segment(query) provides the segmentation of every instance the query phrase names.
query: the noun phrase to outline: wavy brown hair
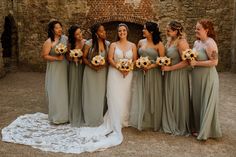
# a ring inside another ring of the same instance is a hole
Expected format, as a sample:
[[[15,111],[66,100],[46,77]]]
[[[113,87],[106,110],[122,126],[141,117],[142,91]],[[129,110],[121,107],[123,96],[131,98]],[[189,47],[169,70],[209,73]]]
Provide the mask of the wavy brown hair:
[[[187,37],[186,36],[185,32],[184,34],[184,29],[181,23],[177,21],[173,20],[174,21],[171,21],[168,23],[168,27],[169,26],[171,30],[176,31],[177,31],[177,36],[179,39]]]
[[[118,33],[120,27],[123,26],[126,28],[127,32],[127,40],[129,35],[129,30],[128,26],[124,23],[120,23],[117,28],[117,34],[116,41],[119,41],[120,39]]]
[[[216,41],[216,33],[215,32],[213,23],[209,20],[207,19],[202,19],[197,22],[202,25],[202,27],[206,30],[208,30],[207,35],[209,37],[210,37]]]

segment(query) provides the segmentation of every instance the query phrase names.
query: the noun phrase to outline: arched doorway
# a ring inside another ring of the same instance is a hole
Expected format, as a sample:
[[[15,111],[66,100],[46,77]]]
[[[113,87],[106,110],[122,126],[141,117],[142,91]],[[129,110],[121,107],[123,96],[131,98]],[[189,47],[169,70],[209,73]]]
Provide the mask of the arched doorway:
[[[18,44],[18,35],[16,23],[12,14],[9,14],[9,15],[5,17],[4,28],[4,29],[1,35],[1,41],[3,52],[2,51],[3,56],[3,60],[5,69],[8,71],[13,69],[17,67],[19,61]]]

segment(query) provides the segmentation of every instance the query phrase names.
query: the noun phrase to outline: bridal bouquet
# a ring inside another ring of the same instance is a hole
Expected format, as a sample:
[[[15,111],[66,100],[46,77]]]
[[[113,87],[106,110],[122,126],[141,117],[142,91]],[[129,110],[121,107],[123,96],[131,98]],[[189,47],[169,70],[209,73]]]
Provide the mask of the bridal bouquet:
[[[117,63],[116,67],[118,67],[116,68],[122,71],[127,72],[128,72],[132,70],[133,70],[133,64],[132,59],[120,59]]]
[[[171,59],[165,56],[166,57],[158,57],[156,60],[156,64],[160,66],[167,66],[171,64]],[[162,71],[162,75],[164,75],[164,71]]]
[[[75,61],[77,67],[79,61],[80,64],[82,64],[82,58],[81,58],[83,55],[83,51],[82,53],[81,49],[74,49],[69,51],[71,52],[69,54],[72,59],[73,57],[74,62]]]
[[[65,54],[67,51],[67,46],[61,43],[60,42],[57,46],[56,44],[55,50],[56,54],[61,55]]]
[[[182,57],[181,55],[182,59],[183,60],[195,60],[197,56],[197,52],[191,49],[188,49],[182,52]]]
[[[151,63],[151,62],[148,57],[149,56],[143,57],[142,56],[138,59],[137,59],[136,63],[136,67],[141,68],[147,68]]]
[[[91,63],[95,66],[104,65],[105,63],[105,58],[104,57],[100,55],[97,55],[93,57]]]

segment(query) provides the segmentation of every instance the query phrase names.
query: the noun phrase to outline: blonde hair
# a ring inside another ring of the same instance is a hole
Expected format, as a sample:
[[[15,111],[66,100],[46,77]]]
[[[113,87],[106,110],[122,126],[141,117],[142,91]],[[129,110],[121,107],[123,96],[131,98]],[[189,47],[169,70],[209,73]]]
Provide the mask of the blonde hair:
[[[180,40],[182,39],[186,39],[186,32],[185,34],[184,29],[181,23],[177,21],[173,20],[174,21],[170,21],[167,26],[172,30],[175,31],[177,31],[177,38],[174,43],[174,45],[177,45],[179,41]],[[169,46],[169,42],[171,41],[166,42],[168,43]]]

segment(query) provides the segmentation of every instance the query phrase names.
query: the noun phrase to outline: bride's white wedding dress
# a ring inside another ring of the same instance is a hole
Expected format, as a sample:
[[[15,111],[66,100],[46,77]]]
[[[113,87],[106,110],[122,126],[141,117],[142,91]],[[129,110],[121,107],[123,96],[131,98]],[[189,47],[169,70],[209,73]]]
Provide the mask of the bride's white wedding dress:
[[[83,127],[81,128],[71,127],[70,124],[60,125],[53,125],[49,123],[47,115],[42,113],[28,114],[19,117],[8,126],[2,129],[2,141],[17,143],[28,145],[46,151],[72,153],[92,152],[95,151],[103,150],[106,148],[118,145],[123,141],[123,136],[121,131],[123,127],[128,126],[129,110],[131,94],[131,90],[132,72],[130,72],[124,79],[122,74],[116,69],[110,66],[109,69],[107,81],[107,94],[108,110],[104,117],[104,122],[101,126],[97,127]],[[122,58],[132,59],[133,54],[131,49],[125,52],[121,51],[117,46],[114,52],[114,60],[117,61]]]

